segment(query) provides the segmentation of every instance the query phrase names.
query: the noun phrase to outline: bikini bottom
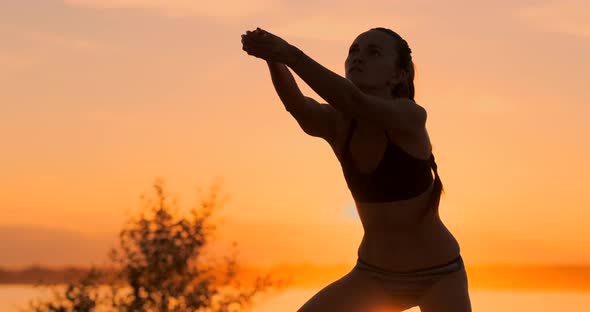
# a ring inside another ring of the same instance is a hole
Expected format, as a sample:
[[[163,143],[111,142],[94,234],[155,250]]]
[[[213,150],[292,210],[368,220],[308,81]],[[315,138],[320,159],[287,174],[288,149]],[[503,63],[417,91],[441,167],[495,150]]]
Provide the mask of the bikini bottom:
[[[410,308],[418,305],[422,296],[437,282],[451,273],[461,270],[465,270],[463,260],[461,255],[449,263],[435,267],[413,271],[397,272],[386,270],[367,263],[358,258],[355,266],[353,270],[359,270],[369,275],[383,286],[387,292],[392,295],[394,300],[403,306]]]

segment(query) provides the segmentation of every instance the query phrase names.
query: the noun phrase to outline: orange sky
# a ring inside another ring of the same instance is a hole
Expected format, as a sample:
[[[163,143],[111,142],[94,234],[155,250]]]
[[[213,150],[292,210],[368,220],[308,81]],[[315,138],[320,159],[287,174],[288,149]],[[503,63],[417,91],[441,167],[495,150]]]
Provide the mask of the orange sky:
[[[156,175],[165,178],[169,191],[179,196],[181,208],[196,204],[196,188],[209,186],[222,176],[224,190],[232,197],[221,213],[231,222],[226,237],[237,237],[248,260],[255,263],[310,261],[316,263],[347,263],[354,261],[362,231],[336,157],[324,140],[306,136],[283,106],[273,89],[265,62],[246,55],[241,49],[240,34],[259,26],[294,44],[320,63],[342,76],[347,48],[358,34],[378,25],[396,30],[409,42],[417,68],[416,101],[430,113],[427,125],[446,192],[440,207],[442,219],[460,242],[465,260],[474,263],[590,263],[590,230],[587,218],[590,200],[587,194],[590,149],[589,97],[585,77],[590,70],[590,29],[583,1],[496,1],[492,4],[474,1],[405,1],[323,2],[263,0],[200,5],[198,1],[121,0],[15,1],[0,2],[0,141],[4,144],[0,159],[0,233],[11,233],[0,239],[0,253],[10,252],[11,259],[0,259],[0,264],[83,262],[104,250],[107,240],[140,205],[139,194],[149,192]],[[33,237],[50,237],[54,246],[85,246],[83,234],[103,242],[74,257],[52,256],[35,251],[47,243]],[[323,100],[296,76],[303,94]],[[46,236],[45,227],[58,234]],[[66,241],[74,235],[80,242]],[[272,233],[273,241],[262,241]]]

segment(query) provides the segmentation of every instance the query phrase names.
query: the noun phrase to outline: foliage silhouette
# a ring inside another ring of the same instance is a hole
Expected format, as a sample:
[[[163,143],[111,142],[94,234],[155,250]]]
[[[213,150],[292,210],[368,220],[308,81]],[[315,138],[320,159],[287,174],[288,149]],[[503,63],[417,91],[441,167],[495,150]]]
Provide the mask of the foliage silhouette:
[[[262,297],[284,289],[290,283],[288,278],[276,278],[269,272],[262,274],[247,282],[238,276],[239,270],[237,259],[236,242],[232,243],[233,251],[220,262],[216,259],[206,258],[204,251],[213,238],[216,227],[211,218],[214,211],[222,206],[227,198],[219,198],[219,184],[215,184],[211,189],[207,198],[200,201],[200,206],[190,210],[190,217],[181,216],[176,209],[176,199],[170,204],[164,188],[164,181],[158,177],[153,185],[156,197],[155,201],[148,200],[146,204],[147,210],[140,213],[139,217],[130,219],[119,235],[119,247],[111,249],[109,256],[109,263],[101,268],[93,266],[83,278],[73,283],[68,283],[63,291],[55,289],[53,297],[47,300],[32,300],[27,311],[44,312],[154,311],[169,312],[191,311],[206,312],[235,312],[248,310]]]

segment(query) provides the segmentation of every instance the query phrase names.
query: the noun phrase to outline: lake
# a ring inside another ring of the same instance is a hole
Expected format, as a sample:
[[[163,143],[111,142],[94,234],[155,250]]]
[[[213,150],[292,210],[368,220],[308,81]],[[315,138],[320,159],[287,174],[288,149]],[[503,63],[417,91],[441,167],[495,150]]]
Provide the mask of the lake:
[[[590,292],[539,291],[519,291],[472,289],[470,292],[473,311],[480,312],[495,312],[499,311],[508,312],[551,311],[590,311]],[[295,311],[322,288],[289,288],[283,292],[267,299],[259,304],[252,312]],[[19,312],[19,307],[25,307],[29,299],[52,295],[48,289],[32,287],[28,285],[0,285],[0,312]],[[417,307],[405,311],[416,312],[421,310]]]

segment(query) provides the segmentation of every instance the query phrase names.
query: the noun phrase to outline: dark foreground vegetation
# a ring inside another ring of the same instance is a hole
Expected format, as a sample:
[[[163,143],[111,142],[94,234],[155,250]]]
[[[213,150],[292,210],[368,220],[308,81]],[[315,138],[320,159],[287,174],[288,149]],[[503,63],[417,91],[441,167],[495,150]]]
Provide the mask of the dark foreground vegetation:
[[[129,220],[120,233],[118,246],[110,251],[108,265],[99,268],[94,266],[86,270],[73,268],[62,271],[63,276],[56,276],[60,272],[35,268],[22,272],[22,278],[37,276],[43,272],[48,280],[35,280],[40,284],[54,283],[66,285],[60,288],[54,285],[54,296],[49,299],[31,301],[28,311],[44,312],[135,311],[170,311],[229,312],[246,311],[261,299],[288,286],[287,278],[274,277],[270,272],[246,279],[240,274],[235,241],[232,249],[221,259],[207,257],[205,251],[212,239],[216,227],[211,218],[214,211],[222,206],[226,198],[219,197],[219,184],[214,185],[198,206],[190,210],[190,216],[180,215],[174,201],[170,201],[164,189],[164,181],[157,179],[153,186],[155,197],[150,199],[142,196],[145,206],[138,216]]]

